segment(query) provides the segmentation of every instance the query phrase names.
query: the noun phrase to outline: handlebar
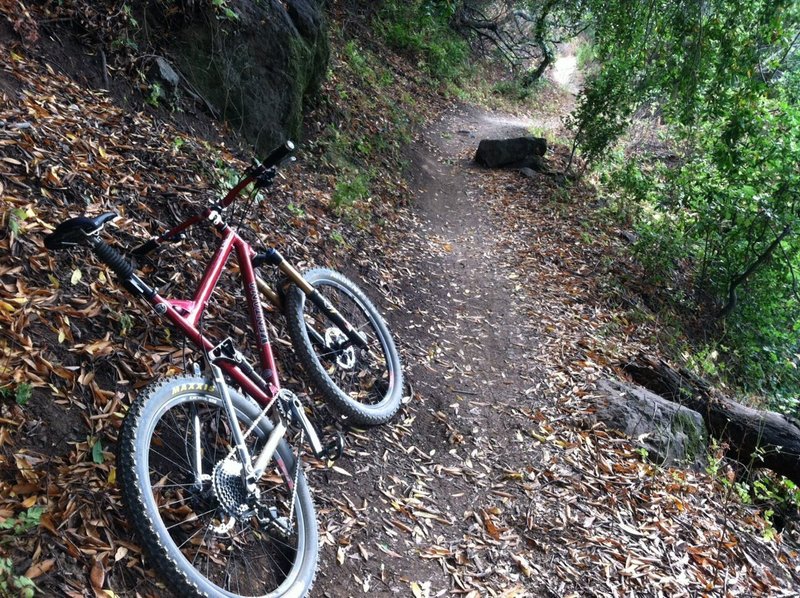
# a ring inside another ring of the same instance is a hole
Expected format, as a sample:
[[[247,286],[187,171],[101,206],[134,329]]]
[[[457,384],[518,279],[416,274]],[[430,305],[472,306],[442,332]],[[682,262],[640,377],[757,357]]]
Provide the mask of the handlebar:
[[[70,219],[58,225],[53,232],[45,237],[44,243],[47,249],[52,251],[82,244],[88,245],[100,259],[114,271],[123,282],[131,280],[134,269],[131,263],[118,251],[100,239],[98,234],[105,223],[119,216],[113,212],[109,212],[92,219],[84,216]],[[229,191],[219,205],[207,208],[160,236],[151,239],[135,248],[132,252],[133,256],[144,256],[156,249],[161,243],[176,240],[184,230],[206,218],[214,210],[222,210],[232,203],[243,189],[252,183],[264,187],[269,185],[275,176],[277,168],[292,157],[295,147],[292,141],[288,140],[271,152],[261,164],[249,170],[241,181]]]
[[[158,248],[159,244],[176,240],[185,230],[203,220],[214,210],[220,211],[228,207],[245,188],[252,183],[262,187],[267,187],[275,177],[277,168],[290,159],[295,149],[293,141],[287,140],[271,152],[261,164],[249,170],[244,178],[237,183],[226,195],[219,204],[205,209],[164,233],[147,241],[132,251],[135,256],[144,256]]]
[[[262,162],[262,166],[267,169],[273,168],[279,166],[286,158],[290,157],[295,148],[294,142],[288,140],[279,146],[268,155],[266,159]]]

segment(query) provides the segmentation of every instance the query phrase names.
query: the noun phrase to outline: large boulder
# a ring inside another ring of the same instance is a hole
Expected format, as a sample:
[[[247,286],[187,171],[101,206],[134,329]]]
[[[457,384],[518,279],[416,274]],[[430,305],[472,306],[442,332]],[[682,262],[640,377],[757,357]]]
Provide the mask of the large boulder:
[[[601,395],[593,419],[604,422],[609,427],[623,432],[642,448],[646,450],[648,458],[652,461],[666,466],[680,463],[701,465],[705,463],[708,436],[702,416],[697,412],[663,398],[641,387],[612,380],[603,380],[598,383],[598,390]]]
[[[327,69],[329,50],[323,0],[227,0],[225,7],[233,13],[221,12],[209,2],[191,4],[179,23],[166,23],[171,30],[168,45],[180,72],[232,127],[264,154],[288,137],[297,137],[300,131],[304,102],[317,91]]]
[[[480,141],[474,160],[480,165],[491,168],[506,167],[532,167],[537,169],[541,167],[542,159],[547,149],[547,142],[545,138],[529,137],[518,137],[506,139],[485,139]]]

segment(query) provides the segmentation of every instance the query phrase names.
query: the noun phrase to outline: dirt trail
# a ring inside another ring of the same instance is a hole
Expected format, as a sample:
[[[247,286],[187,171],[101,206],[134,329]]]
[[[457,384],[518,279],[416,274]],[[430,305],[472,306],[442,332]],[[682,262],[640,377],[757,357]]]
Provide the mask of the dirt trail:
[[[355,279],[373,281],[369,294],[380,303],[401,346],[413,393],[393,423],[370,430],[348,430],[346,455],[331,468],[312,459],[306,461],[320,521],[320,567],[313,596],[479,596],[655,595],[797,596],[800,573],[794,548],[765,540],[757,517],[739,515],[709,479],[691,472],[662,470],[645,463],[629,442],[589,422],[597,378],[611,375],[623,356],[651,346],[652,327],[633,321],[628,306],[618,298],[619,236],[598,218],[596,193],[579,185],[557,186],[554,177],[477,169],[470,160],[480,139],[533,132],[557,139],[561,113],[575,98],[556,89],[555,102],[539,101],[537,115],[529,121],[472,108],[454,108],[426,131],[411,153],[412,210],[380,233],[385,238],[363,239],[340,267]],[[114,469],[110,454],[97,464],[93,449],[107,440],[125,387],[100,405],[70,389],[68,401],[51,402],[40,393],[24,409],[7,399],[2,416],[8,422],[21,421],[12,445],[0,430],[1,463],[8,503],[15,502],[36,471],[41,485],[25,492],[47,496],[49,524],[16,549],[27,551],[17,564],[22,573],[40,556],[52,571],[35,579],[45,595],[94,595],[95,565],[120,596],[169,596],[129,542],[132,535],[111,479]],[[36,168],[26,166],[42,143],[62,172],[81,172],[58,132],[88,122],[130,123],[106,100],[29,62],[13,67],[27,74],[26,106],[42,113],[42,138],[31,137],[5,166],[30,184]],[[34,296],[44,307],[14,312],[19,332],[31,321],[22,349],[52,342],[51,359],[65,362],[60,373],[74,389],[96,374],[103,388],[113,388],[115,356],[84,351],[68,356],[44,316],[52,317],[50,267],[38,258],[6,271],[6,289]],[[118,168],[93,169],[91,186],[113,188],[122,172],[138,178],[142,163],[130,161],[112,126],[92,146],[116,157]],[[144,180],[157,187],[163,151],[175,138],[172,130],[136,115],[144,163],[158,165]],[[119,345],[131,364],[143,345],[166,363],[174,351],[141,327]],[[111,313],[64,325],[77,339],[98,338],[120,323]],[[37,91],[40,78],[60,91],[51,97],[83,97],[81,119]],[[194,182],[192,145],[169,158]],[[283,240],[310,229],[294,218],[274,231]],[[310,221],[317,239],[337,225],[320,211]],[[35,234],[16,239],[14,247],[37,254],[40,226]],[[37,216],[67,213],[61,199],[37,205]],[[325,257],[324,241],[299,242],[293,248],[306,260],[315,247]],[[546,158],[555,169],[565,164],[569,149],[555,146]],[[25,118],[19,107],[10,104],[7,120]],[[729,591],[710,592],[722,577]],[[172,196],[157,199],[165,215]],[[4,131],[18,144],[16,129]]]
[[[385,595],[420,591],[438,596],[458,588],[483,587],[501,591],[520,577],[519,567],[508,550],[509,542],[519,545],[525,528],[524,511],[531,500],[517,483],[510,485],[504,472],[517,472],[537,462],[535,451],[519,432],[530,425],[543,372],[531,358],[539,342],[530,319],[517,304],[526,292],[511,269],[512,250],[497,232],[510,224],[499,222],[490,204],[498,199],[484,190],[471,159],[479,138],[526,134],[530,122],[470,108],[453,110],[426,132],[414,151],[412,171],[416,224],[406,237],[407,251],[395,268],[401,303],[389,312],[389,319],[403,345],[415,398],[401,415],[407,419],[395,428],[368,431],[351,465],[359,468],[356,480],[328,478],[352,507],[352,518],[343,513],[335,500],[326,510],[329,492],[317,499],[330,519],[324,524],[337,545],[324,548],[317,592],[326,596],[343,596],[342,587],[349,586],[348,595]]]
[[[579,93],[579,88],[577,80],[577,57],[573,54],[559,56],[553,66],[552,78],[557,83],[574,94]]]
[[[573,44],[566,44],[562,48],[555,61],[549,75],[553,82],[568,92],[573,95],[577,95],[580,91],[583,85],[583,74],[578,68],[578,60],[576,52],[576,46]]]
[[[508,224],[496,221],[489,197],[475,177],[475,167],[471,160],[479,140],[488,137],[501,137],[527,134],[528,121],[495,115],[475,109],[461,109],[447,114],[426,136],[424,147],[415,154],[415,173],[412,184],[420,218],[419,235],[429,245],[419,249],[429,257],[427,272],[422,270],[412,294],[415,305],[428,308],[427,321],[442,332],[436,336],[442,354],[453,360],[456,368],[461,367],[462,380],[445,385],[454,392],[459,388],[475,393],[472,403],[483,401],[513,404],[529,388],[534,378],[526,359],[527,353],[537,345],[526,316],[518,310],[516,300],[523,290],[513,282],[515,277],[506,267],[508,248],[498,231]],[[431,384],[430,392],[441,392],[441,380],[426,380],[423,375],[421,384]],[[487,410],[474,406],[469,413],[480,417]]]
[[[333,471],[313,472],[323,545],[315,596],[464,596],[669,595],[758,595],[768,586],[757,578],[764,567],[776,577],[769,582],[776,595],[797,595],[800,571],[792,571],[793,549],[763,542],[758,520],[742,511],[703,473],[652,467],[630,441],[593,424],[598,378],[615,376],[615,365],[627,354],[650,347],[652,327],[631,324],[628,309],[607,292],[623,251],[605,224],[592,219],[593,191],[577,185],[567,190],[546,174],[528,178],[517,172],[480,170],[471,161],[480,138],[522,135],[530,128],[555,136],[558,115],[540,114],[528,121],[469,107],[453,108],[427,130],[412,151],[413,211],[402,237],[403,248],[376,277],[384,284],[370,294],[385,297],[384,309],[403,350],[414,397],[390,426],[350,433],[346,454]],[[547,157],[555,168],[566,163],[569,148],[557,147]]]

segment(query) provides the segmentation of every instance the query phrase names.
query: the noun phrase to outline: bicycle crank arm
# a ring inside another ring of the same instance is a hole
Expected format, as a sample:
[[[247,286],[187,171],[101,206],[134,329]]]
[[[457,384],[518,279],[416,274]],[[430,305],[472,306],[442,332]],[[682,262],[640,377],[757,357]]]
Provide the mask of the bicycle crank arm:
[[[314,426],[306,415],[301,402],[293,393],[291,397],[287,397],[285,405],[294,423],[302,429],[307,437],[313,453],[318,459],[328,459],[335,460],[339,458],[343,451],[344,441],[341,435],[338,435],[336,440],[324,447]]]

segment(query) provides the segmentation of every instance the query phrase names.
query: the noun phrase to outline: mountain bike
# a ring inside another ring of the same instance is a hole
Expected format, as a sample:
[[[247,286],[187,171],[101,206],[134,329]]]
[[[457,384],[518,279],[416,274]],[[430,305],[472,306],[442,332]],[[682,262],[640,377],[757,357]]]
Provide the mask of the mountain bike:
[[[65,220],[44,241],[50,251],[85,245],[116,274],[122,286],[176,326],[204,355],[205,375],[196,363],[191,373],[155,382],[136,397],[125,417],[118,442],[118,469],[123,497],[150,562],[179,596],[305,596],[313,585],[318,555],[318,532],[313,503],[297,452],[290,449],[289,437],[308,447],[317,458],[337,459],[343,451],[343,436],[324,443],[297,396],[280,385],[261,302],[262,296],[282,310],[299,360],[324,396],[353,424],[374,425],[388,421],[400,407],[403,388],[402,367],[392,336],[377,310],[355,283],[329,269],[313,269],[302,276],[274,247],[258,253],[223,219],[223,211],[245,190],[269,189],[280,165],[290,158],[293,146],[289,141],[247,173],[220,203],[207,207],[165,233],[142,244],[131,252],[140,257],[182,237],[186,228],[205,222],[221,239],[191,300],[164,297],[138,275],[130,260],[100,237],[100,231],[117,216],[112,211],[93,218],[85,216]],[[257,366],[250,363],[229,337],[215,344],[202,330],[203,314],[231,253],[236,255],[259,359]],[[286,279],[273,290],[255,272],[265,264],[281,270]]]

